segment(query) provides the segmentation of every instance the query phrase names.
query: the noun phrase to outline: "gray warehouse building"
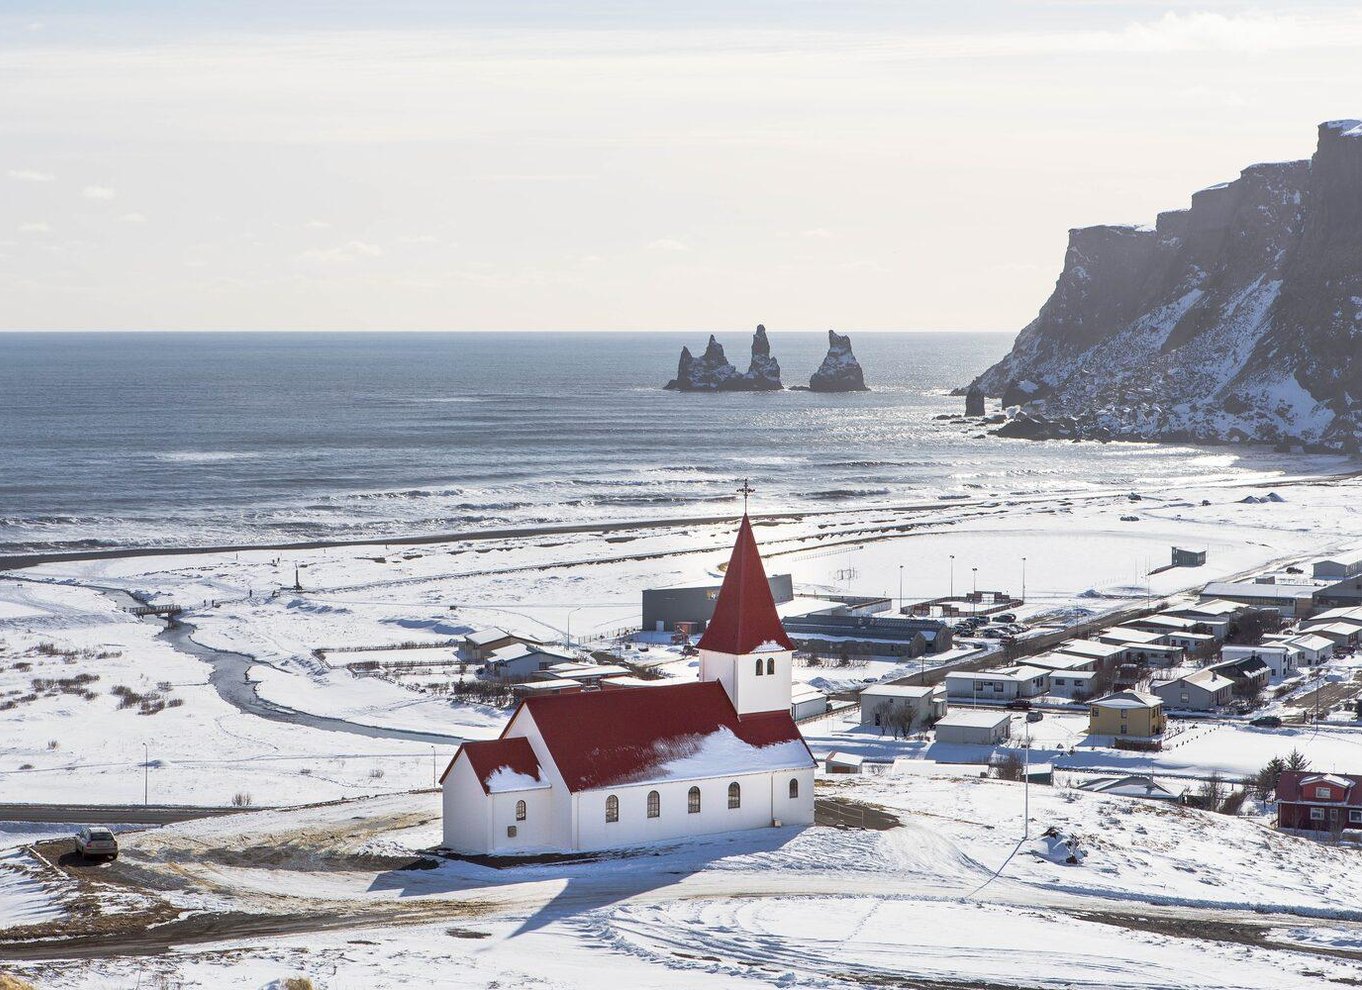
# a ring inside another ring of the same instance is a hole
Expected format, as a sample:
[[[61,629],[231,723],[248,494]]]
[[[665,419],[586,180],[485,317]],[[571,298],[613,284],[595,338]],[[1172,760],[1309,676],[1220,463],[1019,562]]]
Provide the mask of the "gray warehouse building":
[[[702,631],[712,617],[719,593],[720,584],[711,585],[647,589],[642,592],[642,628],[645,632],[658,631],[674,631],[678,622],[692,623],[692,632]],[[778,604],[789,602],[794,598],[791,574],[777,574],[767,577],[774,601]]]

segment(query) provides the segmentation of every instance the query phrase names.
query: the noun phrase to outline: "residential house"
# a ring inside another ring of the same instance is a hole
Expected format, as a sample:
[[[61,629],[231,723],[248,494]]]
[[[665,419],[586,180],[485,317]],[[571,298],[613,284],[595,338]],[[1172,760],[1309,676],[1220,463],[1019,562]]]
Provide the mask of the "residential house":
[[[1234,682],[1209,667],[1165,681],[1155,681],[1149,690],[1171,708],[1190,711],[1210,711],[1228,704],[1232,699]]]
[[[1313,563],[1312,576],[1318,580],[1328,580],[1335,581],[1355,576],[1362,575],[1362,554],[1355,552],[1344,556],[1322,559]]]
[[[573,651],[548,645],[529,645],[519,642],[493,650],[481,668],[485,677],[502,680],[526,680],[559,663],[577,661],[577,656]]]
[[[1276,610],[1283,617],[1294,618],[1310,615],[1315,606],[1317,595],[1324,589],[1312,584],[1291,584],[1268,580],[1237,582],[1214,582],[1207,585],[1201,592],[1203,599],[1221,599],[1259,608]]]
[[[496,650],[517,644],[530,645],[540,645],[537,641],[529,637],[508,632],[499,628],[488,628],[470,632],[464,636],[462,649],[465,657],[471,661],[484,662],[491,658]]]
[[[1165,637],[1169,645],[1181,648],[1188,657],[1195,655],[1200,651],[1207,650],[1217,642],[1216,638],[1210,633],[1202,633],[1190,631],[1170,631]]]
[[[1233,683],[1233,693],[1242,696],[1254,696],[1265,688],[1272,676],[1272,670],[1264,656],[1250,655],[1226,659],[1207,668],[1228,679]],[[1274,653],[1267,653],[1280,660],[1284,658]]]
[[[950,712],[934,725],[936,742],[950,744],[997,745],[1010,737],[1011,716],[1005,712],[978,710]]]
[[[1258,645],[1225,645],[1220,652],[1222,661],[1235,661],[1248,658],[1260,661],[1265,664],[1269,672],[1269,677],[1280,679],[1291,676],[1298,667],[1301,656],[1301,650],[1293,645],[1283,642],[1265,642]]]
[[[1099,677],[1098,672],[1090,671],[1070,670],[1072,671],[1052,671],[1048,678],[1048,694],[1078,701],[1088,700],[1094,693],[1094,685]]]
[[[1278,828],[1312,831],[1337,832],[1362,829],[1362,775],[1297,771],[1284,771],[1279,778],[1276,791]]]
[[[958,671],[947,674],[944,680],[949,698],[955,700],[990,703],[1005,702],[1020,698],[1034,697],[1043,694],[1046,688],[1046,671],[1037,667],[1022,665],[1013,667],[982,671]]]
[[[1163,708],[1164,701],[1156,695],[1134,690],[1122,690],[1089,702],[1089,735],[1136,741],[1154,741],[1160,739],[1166,728],[1166,719]]]
[[[1291,646],[1298,651],[1303,665],[1316,666],[1332,657],[1335,645],[1333,641],[1325,637],[1312,635],[1307,633],[1286,637],[1278,641],[1282,644]]]
[[[1126,658],[1128,646],[1117,644],[1105,643],[1095,640],[1079,639],[1062,642],[1056,648],[1057,652],[1091,659],[1100,667],[1109,667],[1119,663]]]
[[[859,695],[860,711],[860,723],[864,725],[885,726],[890,724],[894,715],[905,710],[912,711],[912,724],[914,728],[923,728],[945,715],[948,709],[947,689],[944,684],[925,686],[888,684],[866,687]]]
[[[828,696],[823,691],[806,684],[797,684],[792,688],[791,707],[791,715],[796,721],[824,714],[828,711]]]

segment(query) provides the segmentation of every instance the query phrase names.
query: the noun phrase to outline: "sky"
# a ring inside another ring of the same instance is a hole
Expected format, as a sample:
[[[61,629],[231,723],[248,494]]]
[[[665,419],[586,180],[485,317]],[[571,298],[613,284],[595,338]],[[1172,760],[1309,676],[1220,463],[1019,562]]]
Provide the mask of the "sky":
[[[713,330],[985,330],[1017,331],[1053,289],[1071,226],[1146,221],[1251,163],[1309,157],[1319,121],[1362,115],[1362,7],[1354,3],[1123,2],[1119,0],[691,0],[684,2],[252,0],[7,0],[0,8],[0,329]]]

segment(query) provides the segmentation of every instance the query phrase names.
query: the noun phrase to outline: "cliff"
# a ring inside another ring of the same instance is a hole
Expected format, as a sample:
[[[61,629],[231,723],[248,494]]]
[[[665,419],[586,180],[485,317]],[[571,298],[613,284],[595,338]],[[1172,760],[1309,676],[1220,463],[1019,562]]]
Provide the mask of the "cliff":
[[[740,373],[726,358],[721,344],[711,334],[705,351],[697,360],[687,348],[683,347],[678,364],[677,375],[664,388],[685,391],[765,391],[782,389],[779,363],[772,354],[764,326],[759,324],[753,337],[749,367],[747,373]]]
[[[1004,359],[977,378],[974,385],[1019,410],[1000,432],[1011,435],[1209,441],[1259,441],[1355,452],[1362,437],[1362,121],[1346,120],[1320,124],[1317,150],[1309,161],[1252,165],[1235,180],[1195,193],[1189,208],[1161,213],[1154,227],[1100,226],[1071,230],[1064,265],[1053,293]]]
[[[868,391],[864,381],[863,372],[852,351],[849,337],[829,330],[829,349],[822,363],[810,378],[809,390],[820,392]]]

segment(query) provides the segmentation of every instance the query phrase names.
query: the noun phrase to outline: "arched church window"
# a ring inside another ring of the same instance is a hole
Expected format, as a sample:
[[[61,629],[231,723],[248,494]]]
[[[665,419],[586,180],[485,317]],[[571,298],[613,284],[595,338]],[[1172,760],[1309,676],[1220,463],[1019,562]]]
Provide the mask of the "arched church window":
[[[736,782],[731,782],[728,788],[728,806],[729,810],[741,808],[741,792],[740,785]]]
[[[614,823],[619,821],[619,801],[618,797],[614,795],[609,795],[606,800],[605,811],[605,819],[607,823]]]
[[[775,675],[775,659],[773,657],[767,659],[766,664],[766,673],[769,675]]]
[[[701,812],[701,792],[699,786],[692,786],[688,792],[688,796],[687,809],[689,814],[696,814]]]
[[[763,663],[761,658],[757,658],[755,661],[755,672],[756,676],[761,676],[763,672]]]
[[[799,795],[799,784],[797,778],[791,778],[789,782],[788,792],[790,800],[797,799]]]
[[[656,818],[660,816],[660,796],[658,791],[654,790],[649,792],[647,796],[647,818]]]
[[[518,822],[527,820],[527,806],[525,800],[517,800],[515,807],[515,820]]]

